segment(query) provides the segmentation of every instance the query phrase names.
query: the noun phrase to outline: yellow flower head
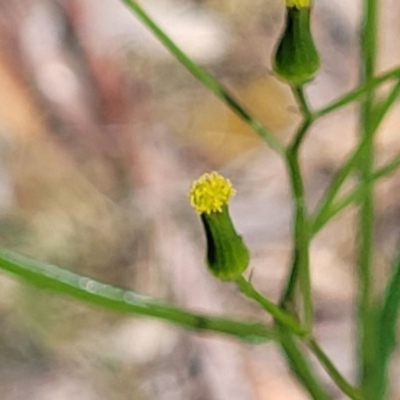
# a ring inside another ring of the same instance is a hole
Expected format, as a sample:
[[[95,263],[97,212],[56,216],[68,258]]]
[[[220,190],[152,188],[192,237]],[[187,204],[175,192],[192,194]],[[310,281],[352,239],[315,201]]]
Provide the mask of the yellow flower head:
[[[310,7],[311,3],[311,0],[286,0],[286,6],[289,7],[294,7],[298,8],[305,7]]]
[[[204,213],[208,214],[222,212],[222,208],[227,205],[231,196],[235,195],[235,190],[230,181],[216,172],[212,172],[204,174],[192,184],[189,195],[191,204],[200,215]]]

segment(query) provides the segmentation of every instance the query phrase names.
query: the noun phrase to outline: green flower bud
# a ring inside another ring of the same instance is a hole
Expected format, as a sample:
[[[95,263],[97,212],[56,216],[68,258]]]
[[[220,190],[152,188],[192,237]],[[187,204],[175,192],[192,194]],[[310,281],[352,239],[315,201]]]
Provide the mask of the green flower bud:
[[[273,64],[274,72],[284,80],[293,85],[299,86],[304,84],[312,79],[320,67],[320,59],[310,29],[310,0],[286,0],[286,18],[285,29],[277,47]]]
[[[236,232],[229,214],[228,203],[231,196],[235,194],[235,190],[229,180],[214,172],[203,175],[197,180],[193,182],[189,196],[192,205],[200,216],[204,227],[206,237],[207,249],[207,254],[206,258],[208,267],[212,274],[222,280],[233,281],[239,278],[248,266],[250,258],[249,252],[241,237]]]

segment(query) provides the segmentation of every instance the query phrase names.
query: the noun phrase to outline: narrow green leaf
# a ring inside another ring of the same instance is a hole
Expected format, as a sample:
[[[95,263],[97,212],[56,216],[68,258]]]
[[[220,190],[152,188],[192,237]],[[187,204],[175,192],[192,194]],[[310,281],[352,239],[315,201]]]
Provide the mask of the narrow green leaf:
[[[325,106],[313,114],[315,119],[321,117],[341,108],[353,102],[361,99],[387,81],[391,79],[400,78],[400,67],[397,67],[383,74],[377,76],[371,79],[352,90],[331,103]]]
[[[53,265],[40,262],[5,249],[0,249],[0,269],[12,273],[27,283],[34,286],[51,291],[57,294],[66,295],[83,302],[116,312],[157,318],[196,331],[211,331],[234,336],[240,339],[253,342],[261,342],[275,338],[273,331],[261,323],[234,320],[193,313],[177,307],[157,301],[148,297],[140,295],[135,292],[106,284]]]

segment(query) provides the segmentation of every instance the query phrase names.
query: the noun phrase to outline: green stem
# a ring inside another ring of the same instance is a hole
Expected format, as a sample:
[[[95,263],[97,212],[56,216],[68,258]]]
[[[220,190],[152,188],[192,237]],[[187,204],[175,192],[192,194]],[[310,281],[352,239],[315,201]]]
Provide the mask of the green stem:
[[[132,291],[105,284],[92,279],[52,265],[40,262],[4,249],[0,249],[0,269],[13,274],[29,284],[62,295],[66,295],[86,303],[116,312],[133,315],[139,315],[157,318],[185,328],[197,331],[211,331],[230,335],[240,339],[255,342],[260,342],[276,338],[273,330],[260,323],[239,321],[193,313],[171,305],[161,303],[145,296],[140,295]]]
[[[313,307],[309,266],[309,245],[310,237],[309,224],[304,195],[304,184],[299,162],[299,151],[307,132],[313,121],[312,115],[304,95],[303,88],[294,88],[294,93],[298,101],[303,117],[303,121],[286,153],[286,159],[294,203],[294,248],[293,253],[292,268],[287,281],[285,290],[280,303],[287,308],[293,302],[294,298],[297,281],[300,283],[300,289],[303,300],[304,319],[307,330],[311,331],[313,323]]]
[[[400,308],[400,252],[392,268],[391,276],[387,285],[382,299],[377,309],[377,319],[378,321],[377,328],[379,344],[379,352],[377,355],[377,361],[376,376],[374,376],[375,385],[371,388],[372,392],[371,398],[378,400],[387,398],[390,362],[398,342],[398,320]]]
[[[314,235],[320,231],[328,221],[343,210],[349,205],[361,200],[363,198],[365,187],[364,185],[360,184],[335,205],[332,201],[329,207],[323,215],[319,215],[318,219],[314,219],[311,230],[311,234]],[[377,170],[372,174],[368,183],[373,183],[379,180],[383,177],[387,176],[396,170],[400,165],[400,155],[396,155],[392,160],[382,167]]]
[[[346,394],[352,399],[357,400],[362,400],[361,393],[348,382],[336,368],[329,358],[321,348],[313,337],[306,342],[310,349],[317,358],[326,371],[341,390]]]
[[[135,0],[122,0],[126,5],[144,24],[157,38],[177,59],[180,63],[206,87],[214,93],[234,112],[242,119],[275,151],[283,157],[285,149],[282,143],[256,119],[248,113],[230,93],[213,77],[204,69],[197,64],[180,49],[156,23],[139,5]]]
[[[273,316],[280,330],[279,340],[281,344],[291,361],[297,365],[301,365],[305,362],[304,358],[299,349],[295,344],[294,339],[290,339],[290,334],[294,334],[302,338],[335,383],[347,394],[353,399],[360,400],[360,395],[345,379],[336,368],[318,344],[314,338],[309,338],[306,332],[293,317],[267,299],[256,290],[249,281],[247,281],[242,277],[237,283],[242,293],[247,297],[256,301],[263,308]]]
[[[372,185],[366,183],[361,205],[360,210],[359,245],[359,267],[358,274],[359,282],[358,315],[359,319],[358,323],[359,351],[360,381],[363,388],[363,393],[367,396],[369,384],[373,379],[373,373],[375,365],[375,356],[376,344],[374,332],[375,324],[372,311],[373,307],[372,289],[372,269],[373,247],[373,225],[374,207]],[[367,165],[365,164],[361,167],[362,179],[367,182],[368,172]]]
[[[309,241],[310,237],[309,230],[309,223],[306,212],[306,208],[304,196],[304,188],[298,158],[296,153],[288,152],[288,163],[290,174],[291,187],[295,202],[294,219],[294,238],[293,265],[288,286],[282,304],[292,302],[295,290],[296,277],[298,277],[301,292],[303,299],[304,319],[306,328],[310,331],[313,321],[313,308],[311,290],[311,283],[309,267]]]
[[[293,333],[299,336],[305,336],[307,332],[299,323],[294,317],[272,302],[259,293],[252,285],[251,282],[247,281],[244,277],[240,277],[236,282],[241,292],[247,297],[257,302],[260,306],[274,317],[275,321],[280,323],[283,325]]]
[[[314,400],[329,400],[330,398],[325,389],[321,385],[310,366],[309,363],[300,349],[293,336],[286,330],[282,327],[280,327],[279,334],[280,339],[279,340],[282,348],[286,356],[291,369],[298,379],[304,386],[310,394]]]
[[[393,105],[398,99],[400,94],[400,79],[394,86],[387,97],[375,106],[371,120],[372,120],[372,130],[375,131],[379,126],[390,109]]]
[[[344,182],[353,170],[361,156],[365,154],[365,149],[368,144],[367,140],[362,140],[353,153],[342,167],[336,174],[327,192],[323,198],[317,210],[313,219],[314,221],[312,230],[315,235],[330,218],[333,203],[334,199]],[[373,134],[378,128],[389,110],[398,98],[400,94],[400,81],[398,81],[389,94],[375,109],[370,109],[366,111],[367,115],[371,115],[369,122],[369,128]],[[391,72],[394,73],[395,69]]]
[[[353,170],[357,163],[361,155],[364,154],[364,150],[366,146],[366,142],[362,141],[345,163],[336,173],[328,189],[317,208],[317,210],[313,219],[314,223],[313,225],[317,227],[323,226],[323,222],[326,218],[327,213],[328,214],[334,199],[341,188],[344,182]],[[316,230],[314,228],[313,232],[316,232],[320,229]]]
[[[372,274],[374,220],[374,210],[373,187],[371,180],[374,158],[374,135],[378,124],[373,124],[372,114],[374,99],[374,93],[370,91],[361,105],[360,122],[361,134],[365,147],[359,162],[360,180],[365,188],[360,208],[358,279],[359,277],[358,316],[359,360],[361,389],[366,398],[370,398],[369,388],[373,381],[376,356],[375,325],[376,321],[373,317]],[[366,82],[373,78],[375,69],[376,53],[377,0],[364,0],[364,10],[363,25],[361,31],[362,46],[361,79]]]
[[[365,153],[365,149],[368,144],[366,140],[361,140],[360,143],[346,162],[336,174],[329,188],[316,211],[313,221],[312,235],[318,232],[329,220],[331,216],[337,214],[337,210],[333,213],[331,212],[337,208],[333,206],[333,202],[343,183],[354,169],[358,161]],[[371,110],[371,115],[370,126],[371,132],[375,132],[379,127],[390,108],[391,108],[400,95],[400,81],[398,81],[389,94],[375,109]]]
[[[357,88],[344,95],[343,96],[317,111],[313,113],[315,119],[319,118],[343,107],[351,103],[360,99],[364,96],[369,92],[375,89],[383,83],[391,79],[398,78],[400,77],[400,67],[397,67],[381,75],[371,79],[357,87]]]
[[[396,156],[391,161],[374,172],[371,177],[371,182],[376,181],[382,178],[383,177],[387,176],[396,170],[400,165],[400,154]]]
[[[301,113],[303,117],[303,121],[302,124],[295,135],[293,140],[290,146],[292,152],[298,153],[298,152],[308,130],[314,121],[315,119],[313,114],[310,109],[304,93],[303,87],[297,87],[293,89],[294,93],[298,103]]]
[[[360,186],[352,192],[343,199],[336,204],[331,204],[324,214],[324,215],[319,218],[312,223],[311,234],[313,235],[317,234],[326,224],[330,220],[336,215],[343,210],[349,205],[361,200],[364,192],[364,186]]]

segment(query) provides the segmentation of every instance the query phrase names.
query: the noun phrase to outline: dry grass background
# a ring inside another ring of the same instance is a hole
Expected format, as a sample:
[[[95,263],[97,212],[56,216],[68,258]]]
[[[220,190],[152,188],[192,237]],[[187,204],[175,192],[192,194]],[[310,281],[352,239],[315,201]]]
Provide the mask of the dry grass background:
[[[116,0],[0,0],[0,245],[100,279],[196,310],[266,318],[256,307],[237,295],[235,288],[215,281],[203,268],[203,242],[200,226],[185,197],[191,180],[206,170],[218,169],[231,178],[239,192],[231,206],[238,228],[252,248],[253,282],[271,298],[277,298],[290,255],[290,197],[283,163],[236,117],[194,80]],[[225,338],[189,333],[158,322],[113,315],[29,288],[2,274],[0,281],[0,383],[2,400],[108,400],[299,400],[309,398],[292,378],[274,345],[250,346]],[[150,0],[142,4],[193,57],[212,71],[279,137],[288,141],[299,118],[289,90],[270,74],[270,55],[282,23],[283,7],[279,0]],[[355,291],[354,258],[355,212],[349,209],[319,234],[312,244],[312,269],[317,318],[316,335],[342,372],[354,379],[353,307]],[[357,29],[361,4],[357,2],[316,0],[314,29],[323,60],[323,69],[307,91],[316,108],[356,85],[358,58]],[[332,176],[356,142],[356,107],[349,107],[315,124],[306,143],[302,159],[310,205],[315,205]],[[399,235],[398,173],[377,186],[377,286],[383,281]],[[385,70],[399,63],[400,5],[394,0],[382,1],[379,70]],[[383,125],[377,140],[378,164],[389,158],[400,149],[398,104]],[[325,378],[334,399],[341,399],[337,389]],[[394,384],[393,400],[400,396]]]

